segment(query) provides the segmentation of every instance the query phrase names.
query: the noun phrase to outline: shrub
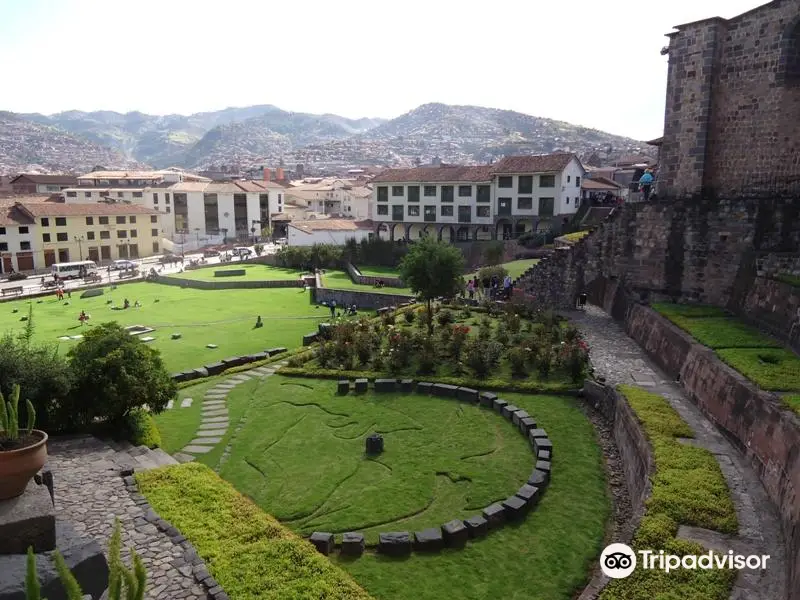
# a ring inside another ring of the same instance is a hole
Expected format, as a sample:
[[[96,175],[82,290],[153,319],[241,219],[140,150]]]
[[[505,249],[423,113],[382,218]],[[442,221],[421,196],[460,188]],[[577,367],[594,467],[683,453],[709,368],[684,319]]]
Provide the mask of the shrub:
[[[486,279],[490,279],[495,276],[501,284],[504,278],[508,273],[507,269],[500,265],[495,265],[493,266],[487,266],[479,269],[478,274],[478,278],[481,283]]]
[[[508,350],[507,357],[511,371],[512,377],[523,378],[528,375],[527,365],[530,357],[530,351],[519,347],[515,347]]]
[[[146,410],[140,409],[135,409],[127,415],[125,422],[126,437],[133,445],[138,446],[143,445],[152,448],[160,447],[162,443],[160,433],[151,415]]]
[[[410,333],[404,330],[395,330],[389,333],[388,346],[387,366],[392,372],[396,373],[409,366],[413,350],[413,340]]]
[[[460,319],[464,320],[469,319],[472,317],[472,311],[469,306],[464,306],[460,312]]]
[[[383,326],[387,327],[396,323],[396,316],[392,311],[387,311],[381,314],[381,322]]]
[[[405,311],[403,314],[406,323],[410,324],[414,322],[415,318],[415,314],[414,312],[409,310],[410,311]]]
[[[83,340],[69,351],[70,367],[74,376],[74,384],[68,400],[69,416],[80,424],[89,424],[97,420],[121,421],[130,411],[147,405],[152,413],[160,413],[177,393],[176,385],[164,366],[159,352],[129,333],[116,323],[104,323],[87,332]]]
[[[480,377],[484,377],[498,366],[500,357],[503,349],[501,345],[496,342],[473,338],[466,341],[464,345],[464,363],[473,370],[476,376]]]
[[[509,337],[508,330],[504,322],[500,322],[497,327],[495,331],[495,340],[499,343],[505,347],[509,342]]]
[[[451,329],[452,335],[450,349],[450,353],[454,361],[459,361],[461,356],[462,350],[470,332],[470,328],[465,325],[456,325]]]
[[[418,366],[417,370],[418,374],[429,374],[434,372],[437,364],[437,360],[436,347],[432,336],[425,335],[421,335],[417,343],[418,351]]]
[[[355,342],[355,352],[360,364],[364,366],[368,365],[372,357],[373,345],[373,341],[371,337],[368,333],[361,332],[361,333],[357,335]]]
[[[522,321],[520,315],[512,312],[506,314],[505,324],[508,330],[511,334],[515,334],[520,332],[521,328]]]
[[[574,337],[569,341],[565,341],[559,346],[559,350],[557,358],[559,365],[569,373],[571,378],[574,383],[580,382],[584,377],[588,366],[589,356],[589,348],[585,341],[578,337]]]
[[[455,321],[453,313],[449,310],[445,309],[440,311],[436,316],[436,320],[440,326],[445,326],[451,324]]]
[[[539,348],[536,354],[535,361],[537,370],[539,374],[543,379],[547,379],[552,370],[553,362],[555,358],[555,353],[550,345],[544,345]]]

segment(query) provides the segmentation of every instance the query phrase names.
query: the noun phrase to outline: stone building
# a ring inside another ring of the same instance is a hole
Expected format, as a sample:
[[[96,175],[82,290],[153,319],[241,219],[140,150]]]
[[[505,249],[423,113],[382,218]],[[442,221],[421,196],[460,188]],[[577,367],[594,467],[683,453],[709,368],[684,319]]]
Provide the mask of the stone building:
[[[796,194],[800,189],[800,0],[775,0],[729,20],[716,17],[679,26],[669,35],[669,67],[663,144],[661,148],[660,195],[691,196],[702,193],[727,196],[775,195]]]

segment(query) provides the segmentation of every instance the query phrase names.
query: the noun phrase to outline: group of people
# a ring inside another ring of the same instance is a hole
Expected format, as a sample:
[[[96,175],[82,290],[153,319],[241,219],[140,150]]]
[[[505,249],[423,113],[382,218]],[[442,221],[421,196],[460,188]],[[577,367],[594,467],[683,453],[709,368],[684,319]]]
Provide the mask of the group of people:
[[[339,312],[338,316],[347,315],[357,315],[357,305],[354,304],[350,306],[345,305],[342,307],[344,312]],[[337,304],[335,300],[333,300],[326,304],[329,308],[331,314],[331,318],[336,318],[337,314],[336,310],[337,308]]]
[[[480,281],[477,276],[467,281],[466,292],[469,299],[472,300],[477,297],[486,300],[509,300],[513,292],[513,281],[509,274],[502,279],[502,282],[498,276],[485,277]]]

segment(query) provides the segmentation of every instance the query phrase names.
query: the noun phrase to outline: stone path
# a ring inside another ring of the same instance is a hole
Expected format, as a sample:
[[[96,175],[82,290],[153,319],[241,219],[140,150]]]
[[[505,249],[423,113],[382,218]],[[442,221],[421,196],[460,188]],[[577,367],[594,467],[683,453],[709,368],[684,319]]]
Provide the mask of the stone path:
[[[712,452],[716,457],[731,493],[740,526],[737,536],[731,537],[709,530],[680,526],[678,536],[696,541],[711,549],[726,551],[731,549],[740,555],[769,555],[768,568],[760,572],[741,570],[731,595],[731,600],[774,600],[786,597],[787,587],[786,575],[788,571],[783,534],[778,516],[757,475],[740,454],[686,396],[682,388],[668,379],[649,359],[644,352],[609,315],[597,307],[587,306],[586,311],[572,311],[565,315],[580,328],[591,349],[591,358],[597,375],[605,377],[609,385],[623,384],[638,385],[664,396],[693,430],[695,437],[691,442]]]
[[[272,375],[278,367],[285,366],[286,360],[277,363],[264,366],[238,373],[221,381],[207,391],[202,404],[202,419],[195,438],[179,452],[175,454],[175,458],[182,462],[192,461],[196,455],[205,454],[211,451],[217,444],[221,443],[228,430],[229,424],[229,415],[226,403],[228,393],[238,385],[254,378],[263,378]],[[220,464],[227,460],[230,450],[230,441],[224,451]],[[182,401],[181,406],[191,405],[191,399]],[[234,435],[240,430],[244,419],[239,424]]]
[[[114,459],[120,454],[103,442],[93,437],[83,437],[75,439],[52,438],[48,443],[49,465],[53,469],[56,517],[70,521],[76,530],[92,537],[106,550],[113,529],[115,517],[119,517],[122,524],[123,560],[128,563],[128,548],[133,546],[143,561],[148,572],[148,583],[145,597],[149,600],[206,600],[207,594],[194,580],[191,566],[184,561],[184,550],[154,525],[146,521],[143,509],[134,503],[120,475],[120,466]]]

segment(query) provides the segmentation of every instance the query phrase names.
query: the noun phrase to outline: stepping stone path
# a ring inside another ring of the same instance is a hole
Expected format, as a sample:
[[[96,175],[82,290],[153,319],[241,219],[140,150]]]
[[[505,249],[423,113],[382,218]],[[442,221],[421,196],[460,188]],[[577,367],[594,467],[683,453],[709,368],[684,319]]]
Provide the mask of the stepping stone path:
[[[175,458],[181,462],[192,460],[194,455],[199,455],[208,453],[223,440],[228,431],[229,423],[226,402],[228,393],[239,384],[249,381],[254,378],[262,378],[272,375],[278,367],[285,366],[286,361],[282,361],[274,365],[258,367],[247,372],[238,373],[223,381],[218,383],[204,394],[202,406],[202,419],[195,438],[185,447],[180,452],[175,454]],[[223,454],[221,462],[227,459],[230,449],[230,441]],[[181,402],[182,407],[190,406],[193,401],[190,397]],[[240,430],[246,418],[242,418],[234,435]]]
[[[191,406],[194,399],[190,398],[186,398],[181,401],[181,408],[187,408]]]

